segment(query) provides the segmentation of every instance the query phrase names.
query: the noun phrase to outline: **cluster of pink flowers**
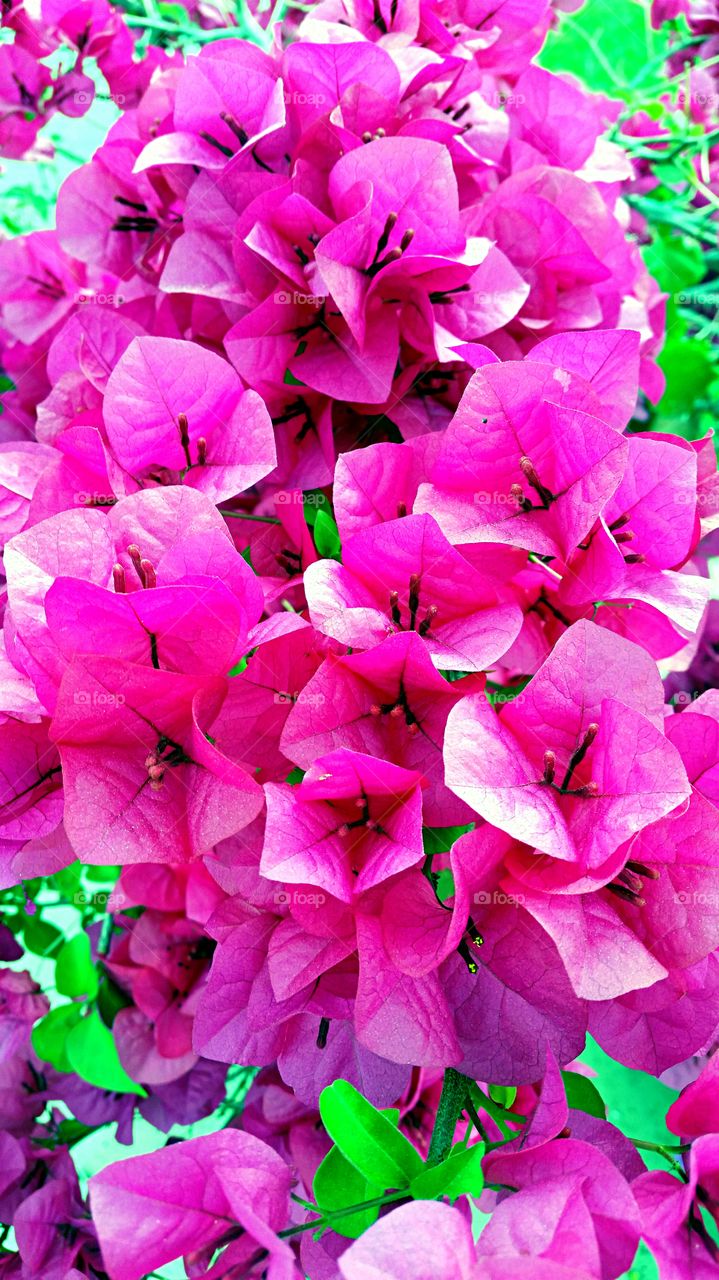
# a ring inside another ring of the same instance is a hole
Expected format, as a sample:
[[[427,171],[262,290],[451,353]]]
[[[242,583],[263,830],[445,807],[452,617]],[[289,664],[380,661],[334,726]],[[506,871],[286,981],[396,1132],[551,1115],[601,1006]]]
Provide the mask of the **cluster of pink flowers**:
[[[40,0],[26,5],[25,0],[4,0],[0,14],[0,29],[6,29],[11,39],[0,45],[0,156],[23,158],[49,146],[45,139],[39,139],[40,132],[56,113],[78,120],[88,112],[95,98],[95,80],[85,67],[86,62],[96,64],[106,81],[111,98],[122,108],[136,108],[155,68],[167,61],[167,56],[155,48],[143,59],[135,58],[135,41],[120,12],[107,0],[79,0],[78,4],[62,0]],[[56,66],[51,65],[58,53],[62,54]]]
[[[40,27],[18,3],[2,13],[17,39],[0,50],[0,72],[18,98],[0,125],[5,154],[24,153],[38,131],[48,30],[78,51],[59,109],[92,55],[126,108],[93,159],[64,182],[55,229],[0,242],[0,362],[11,383],[0,419],[0,524],[6,591],[0,662],[0,889],[82,862],[124,868],[110,900],[113,936],[94,952],[116,995],[111,1034],[137,1095],[105,1092],[40,1062],[28,1034],[48,1005],[27,976],[0,970],[0,1114],[6,1117],[0,1217],[14,1225],[22,1256],[0,1256],[1,1280],[136,1279],[183,1254],[192,1277],[435,1280],[613,1280],[629,1267],[643,1235],[673,1280],[716,1274],[716,1250],[699,1211],[719,1206],[715,1059],[669,1115],[686,1155],[684,1177],[648,1172],[633,1145],[606,1121],[569,1106],[561,1073],[581,1054],[588,1033],[625,1065],[658,1074],[713,1045],[719,1021],[719,697],[700,659],[711,626],[706,536],[719,526],[719,491],[713,442],[627,430],[639,394],[660,398],[664,299],[629,236],[623,192],[636,175],[625,153],[602,136],[620,108],[531,64],[553,19],[549,0],[320,0],[285,47],[221,38],[186,59],[156,51],[149,63],[132,62],[134,42],[105,0],[44,4]],[[467,1201],[392,1206],[357,1242],[333,1231],[314,1239],[291,1189],[307,1194],[331,1144],[316,1112],[322,1090],[342,1077],[378,1108],[398,1107],[400,1128],[425,1158],[446,1068],[485,1084],[515,1089],[525,1131],[505,1133],[485,1111],[488,1226],[474,1245]],[[93,1179],[90,1201],[104,1260],[53,1114],[37,1119],[58,1097],[89,1127],[113,1119],[129,1141],[135,1108],[162,1131],[207,1116],[223,1098],[228,1063],[262,1067],[239,1126],[110,1166]]]

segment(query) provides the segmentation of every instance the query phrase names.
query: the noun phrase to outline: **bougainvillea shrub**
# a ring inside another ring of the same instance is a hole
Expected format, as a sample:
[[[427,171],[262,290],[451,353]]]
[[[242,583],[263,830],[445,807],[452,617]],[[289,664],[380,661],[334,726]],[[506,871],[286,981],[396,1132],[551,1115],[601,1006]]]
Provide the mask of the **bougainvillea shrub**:
[[[2,8],[0,150],[13,173],[43,174],[58,143],[110,102],[113,118],[98,146],[73,160],[50,217],[0,239],[0,532],[4,580],[0,683],[0,1272],[3,1280],[571,1280],[707,1280],[719,1274],[719,624],[716,600],[719,492],[712,426],[716,377],[719,12],[712,3],[557,3],[535,0],[329,0],[293,6],[13,0]],[[612,14],[625,34],[612,71]],[[645,43],[630,75],[638,19]],[[578,41],[587,66],[565,65]]]

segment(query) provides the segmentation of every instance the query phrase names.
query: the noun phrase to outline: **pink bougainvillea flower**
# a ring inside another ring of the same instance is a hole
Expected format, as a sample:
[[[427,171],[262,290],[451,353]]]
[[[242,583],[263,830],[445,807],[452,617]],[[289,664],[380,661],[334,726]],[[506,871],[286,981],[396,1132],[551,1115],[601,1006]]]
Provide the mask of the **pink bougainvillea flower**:
[[[244,380],[267,400],[277,399],[278,394],[287,395],[287,369],[297,381],[326,396],[375,405],[384,403],[390,393],[397,363],[398,321],[396,310],[377,302],[371,306],[367,319],[367,337],[361,349],[346,322],[334,307],[328,307],[324,296],[278,290],[236,323],[226,334],[225,347],[230,359]]]
[[[284,780],[292,768],[294,756],[283,747],[281,738],[284,725],[296,704],[314,703],[314,694],[305,690],[324,658],[322,639],[298,614],[275,614],[253,631],[245,648],[251,648],[251,653],[243,670],[232,679],[217,725],[219,730],[226,723],[235,743],[240,759],[259,781]]]
[[[231,158],[249,153],[251,159],[264,138],[272,143],[271,135],[282,128],[285,122],[284,88],[272,59],[251,42],[237,40],[225,45],[207,44],[198,56],[190,56],[178,85],[173,114],[174,131],[161,134],[148,143],[138,158],[137,169],[142,170],[158,165],[191,164],[207,169],[222,170]],[[266,140],[262,155],[268,155]]]
[[[709,1280],[717,1272],[717,1246],[703,1220],[702,1208],[712,1215],[716,1222],[719,1191],[719,1139],[712,1133],[695,1140],[687,1160],[685,1181],[680,1182],[672,1175],[663,1171],[645,1173],[635,1180],[634,1189],[642,1220],[642,1233],[667,1280],[682,1280],[688,1274],[700,1280]]]
[[[203,491],[216,503],[240,493],[267,475],[277,465],[272,425],[264,404],[254,391],[244,391],[238,376],[226,361],[194,344],[169,338],[141,337],[134,340],[119,361],[108,382],[103,409],[108,438],[116,458],[138,482],[170,483],[179,480]]]
[[[478,1246],[479,1257],[531,1252],[573,1266],[580,1266],[600,1280],[614,1280],[631,1265],[640,1237],[640,1215],[631,1188],[606,1154],[589,1143],[571,1138],[555,1141],[524,1151],[491,1153],[486,1165],[487,1180],[516,1188],[519,1194],[504,1196]]]
[[[628,446],[614,428],[598,419],[599,402],[591,387],[581,376],[535,360],[485,366],[476,372],[443,439],[429,473],[432,483],[421,486],[415,509],[432,511],[452,543],[504,542],[543,554],[566,558],[585,537],[622,478]]]
[[[4,545],[7,540],[24,527],[28,518],[32,499],[37,483],[54,454],[52,449],[36,441],[13,441],[0,444],[0,545]]]
[[[2,310],[3,324],[11,329],[16,341],[30,344],[48,335],[74,308],[85,280],[84,268],[61,253],[55,232],[43,231],[5,240],[0,247],[0,284],[2,291]],[[2,66],[8,67],[5,59]]]
[[[380,759],[342,748],[316,759],[298,787],[266,784],[268,812],[265,839],[260,870],[267,878],[287,883],[315,885],[346,903],[401,870],[418,862],[422,856],[421,819],[421,775]]]
[[[287,1223],[291,1172],[278,1155],[257,1138],[236,1129],[228,1129],[189,1140],[175,1147],[113,1163],[90,1179],[90,1202],[104,1260],[116,1280],[138,1280],[148,1272],[182,1256],[192,1258],[207,1276],[222,1274],[209,1266],[216,1248],[224,1246],[221,1265],[224,1272],[236,1269],[249,1277],[266,1272],[269,1280],[297,1280],[292,1251],[276,1234]]]
[[[344,1252],[339,1261],[339,1269],[344,1280],[366,1280],[371,1276],[384,1280],[410,1280],[431,1276],[439,1280],[472,1280],[475,1273],[475,1250],[469,1223],[460,1211],[447,1205],[429,1201],[401,1206],[374,1224]]]
[[[587,1280],[598,1273],[577,1265],[564,1265],[558,1240],[556,1254],[538,1255],[539,1240],[507,1240],[504,1251],[496,1255],[476,1248],[468,1220],[458,1207],[429,1201],[404,1205],[394,1210],[371,1226],[343,1252],[338,1261],[339,1271],[344,1280],[431,1280],[524,1280]],[[585,1226],[586,1215],[577,1214],[577,1218]],[[578,1244],[573,1241],[573,1246],[579,1252]]]
[[[249,619],[238,598],[219,579],[197,575],[194,581],[128,593],[113,593],[96,584],[62,576],[55,579],[45,599],[45,610],[50,634],[63,658],[70,661],[78,655],[104,655],[164,670],[196,675],[225,675],[240,657],[247,641]]]
[[[429,433],[404,444],[380,443],[339,455],[334,476],[333,503],[335,516],[342,541],[364,528],[403,516],[412,511],[418,488],[440,443],[440,433]]]
[[[195,1017],[194,1042],[197,1053],[225,1062],[247,1060],[267,1064],[276,1062],[281,1075],[301,1100],[316,1107],[321,1089],[339,1076],[350,1081],[377,1106],[390,1105],[407,1085],[408,1067],[388,1062],[385,1055],[364,1047],[352,1026],[352,1004],[357,988],[356,942],[352,917],[346,906],[307,885],[298,889],[277,887],[268,906],[259,909],[237,897],[222,906],[208,923],[208,931],[219,943]]]
[[[52,82],[49,69],[17,41],[13,44],[5,43],[0,69],[0,101],[2,105],[2,117],[0,121],[0,154],[15,159],[20,158],[33,147],[40,129],[44,122],[43,97],[49,89]]]
[[[303,574],[308,565],[319,559],[305,515],[305,494],[299,489],[284,489],[275,493],[271,509],[276,513],[257,521],[244,521],[242,512],[229,519],[229,527],[239,549],[249,545],[252,566],[261,580],[266,602],[270,604],[279,597],[294,600],[303,592]]]
[[[620,430],[625,427],[635,411],[639,378],[639,358],[640,336],[633,329],[611,329],[613,330],[570,331],[546,339],[531,348],[526,357],[527,361],[547,364],[581,378],[590,385],[597,403],[595,408],[589,404],[579,405]]]
[[[719,1057],[715,1054],[707,1063],[696,1080],[689,1084],[667,1111],[667,1127],[684,1140],[691,1140],[717,1131],[719,1111]]]
[[[262,603],[261,586],[233,544],[224,521],[207,497],[180,486],[138,492],[112,507],[107,515],[98,510],[63,511],[18,535],[6,546],[4,558],[12,620],[12,641],[7,653],[13,663],[32,678],[39,697],[49,709],[54,708],[59,681],[65,664],[57,644],[49,630],[44,605],[47,592],[58,577],[71,577],[122,593],[199,579],[206,586],[207,574],[221,578],[227,588],[237,596],[249,624],[259,619]]]
[[[39,846],[52,838],[62,822],[63,800],[60,761],[56,747],[48,740],[48,722],[28,723],[9,718],[0,728],[1,774],[2,797],[0,803],[0,886],[5,887],[18,883],[23,877],[23,872],[16,869],[16,855],[31,841]],[[25,875],[42,873],[25,868]]]
[[[627,464],[622,481],[604,508],[600,524],[569,561],[569,569],[559,593],[559,599],[574,607],[596,600],[638,599],[666,614],[670,621],[690,634],[698,628],[701,611],[709,598],[705,583],[693,576],[674,572],[686,562],[697,541],[697,454],[679,438],[630,437]]]
[[[344,545],[342,566],[326,559],[308,568],[304,578],[311,619],[316,627],[348,646],[369,649],[397,631],[415,631],[422,638],[436,666],[465,671],[479,671],[497,661],[513,642],[521,627],[521,615],[515,603],[502,603],[499,591],[489,575],[477,571],[451,547],[432,517],[425,514],[395,520],[357,533]]]
[[[61,432],[79,420],[87,420],[93,426],[101,420],[102,399],[112,370],[134,338],[143,334],[142,326],[119,310],[120,296],[117,308],[96,305],[92,290],[80,295],[84,305],[68,317],[50,346],[47,359],[47,374],[51,384],[50,394],[38,406],[37,434],[40,440],[53,444]]]
[[[120,1009],[113,1023],[113,1034],[121,1060],[131,1077],[143,1084],[166,1084],[185,1075],[199,1060],[192,1047],[192,1024],[201,984],[208,965],[208,946],[203,943],[203,929],[183,914],[149,909],[136,922],[128,921],[124,933],[113,947],[105,964],[118,985],[132,997],[134,1007]]]
[[[262,807],[262,791],[249,775],[212,741],[212,728],[225,696],[227,682],[133,665],[116,658],[84,657],[73,662],[63,677],[51,733],[61,756],[65,786],[65,825],[77,857],[93,862],[120,863],[147,861],[182,862],[202,852],[249,823]]]
[[[618,847],[650,822],[668,814],[688,797],[689,785],[679,754],[662,732],[662,689],[656,666],[644,651],[588,622],[578,622],[565,633],[519,699],[496,712],[481,694],[462,702],[450,713],[445,740],[446,783],[484,818],[539,851],[586,868],[601,866]]]
[[[301,121],[303,132],[318,121],[330,117],[332,124],[352,132],[359,136],[373,125],[375,129],[382,124],[381,111],[388,115],[398,107],[401,86],[399,71],[390,54],[382,48],[363,41],[347,43],[311,43],[308,39],[289,45],[285,53],[283,76],[288,88],[288,106],[292,115]]]
[[[444,785],[442,746],[447,715],[459,698],[482,687],[482,677],[471,677],[448,684],[438,673],[418,635],[410,632],[388,638],[379,648],[341,658],[329,656],[295,700],[283,730],[281,745],[286,755],[302,768],[309,769],[317,757],[341,747],[386,759],[422,774],[426,784],[423,794],[423,811],[426,825],[444,825],[471,820],[471,809],[452,795]]]
[[[611,1056],[620,1056],[625,1065],[658,1075],[686,1060],[687,1052],[699,1052],[711,1041],[716,1023],[715,1016],[717,995],[719,991],[719,962],[715,956],[710,957],[687,969],[670,973],[668,977],[647,988],[625,994],[612,1000],[592,1002],[589,1006],[589,1030]]]
[[[541,927],[511,899],[499,890],[499,905],[488,910],[481,905],[486,890],[480,890],[479,905],[473,907],[474,938],[481,937],[484,945],[472,948],[470,965],[458,955],[449,956],[440,970],[441,987],[447,991],[462,1057],[458,1068],[473,1078],[496,1079],[520,1085],[540,1078],[549,1046],[561,1062],[571,1061],[584,1048],[587,1020],[586,1008],[573,991],[554,944]]]

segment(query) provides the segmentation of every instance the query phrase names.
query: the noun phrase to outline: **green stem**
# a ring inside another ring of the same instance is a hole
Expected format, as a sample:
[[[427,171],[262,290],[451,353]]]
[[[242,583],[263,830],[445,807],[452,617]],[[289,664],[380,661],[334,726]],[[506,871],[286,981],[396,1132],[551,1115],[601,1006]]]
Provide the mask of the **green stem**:
[[[224,28],[205,30],[199,28],[187,27],[159,18],[134,15],[127,15],[124,19],[126,25],[132,28],[145,29],[172,36],[178,39],[183,38],[199,44],[208,42],[218,39],[241,35],[240,30],[236,28]]]
[[[686,1182],[687,1176],[683,1167],[674,1157],[672,1153],[682,1154],[690,1148],[691,1144],[682,1144],[674,1146],[659,1144],[648,1141],[630,1138],[631,1142],[637,1149],[655,1153],[661,1156],[682,1179]]]
[[[427,1167],[436,1165],[446,1158],[451,1148],[457,1123],[470,1092],[471,1080],[452,1067],[445,1069],[441,1094],[431,1138],[427,1161]]]
[[[310,1221],[278,1232],[278,1238],[285,1238],[327,1226],[331,1226],[332,1222],[338,1219],[343,1219],[360,1212],[394,1202],[401,1199],[407,1199],[409,1193],[405,1190],[389,1192],[382,1196],[337,1210],[327,1212]]]
[[[242,519],[262,523],[280,525],[280,520],[274,517],[260,516],[249,513],[234,511],[218,508],[220,514],[226,517]]]

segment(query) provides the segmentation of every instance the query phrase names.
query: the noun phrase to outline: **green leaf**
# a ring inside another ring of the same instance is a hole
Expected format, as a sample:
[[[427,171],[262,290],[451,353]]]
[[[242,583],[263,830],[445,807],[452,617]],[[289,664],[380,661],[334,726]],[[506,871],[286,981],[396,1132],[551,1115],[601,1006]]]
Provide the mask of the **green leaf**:
[[[410,1183],[410,1193],[414,1199],[435,1199],[439,1197],[446,1197],[452,1202],[462,1195],[480,1197],[484,1184],[482,1168],[482,1160],[484,1153],[484,1144],[478,1143],[470,1147],[455,1148],[446,1159],[439,1164],[425,1168]]]
[[[97,1011],[93,1010],[89,1015],[83,1017],[69,1032],[66,1042],[66,1052],[71,1067],[81,1078],[105,1091],[146,1096],[145,1090],[128,1076],[121,1064],[112,1034],[102,1021]]]
[[[606,1109],[600,1093],[592,1081],[588,1078],[575,1072],[567,1071],[562,1071],[568,1105],[572,1110],[579,1110],[589,1115],[606,1120]]]
[[[472,829],[473,824],[459,826],[430,828],[425,826],[422,831],[424,852],[426,856],[430,856],[449,851],[453,845],[463,834]]]
[[[317,511],[314,523],[314,539],[316,548],[320,556],[330,559],[339,559],[341,554],[341,541],[336,523],[325,509],[321,508]]]
[[[85,932],[78,934],[63,945],[58,955],[55,973],[55,981],[58,993],[72,997],[83,995],[89,999],[94,999],[98,989],[98,977],[92,958],[89,938]]]
[[[131,1006],[133,1000],[111,979],[105,974],[100,981],[96,1001],[97,1008],[103,1021],[108,1027],[112,1027],[115,1018],[120,1009]]]
[[[330,1136],[350,1163],[369,1181],[386,1189],[400,1189],[407,1186],[423,1167],[419,1154],[406,1137],[347,1081],[339,1078],[321,1092],[319,1106],[321,1118]]]
[[[63,1119],[58,1126],[57,1133],[58,1143],[64,1145],[71,1147],[84,1138],[95,1131],[95,1127],[85,1125],[73,1117]]]
[[[644,249],[642,255],[648,270],[657,281],[661,290],[671,293],[687,289],[699,283],[704,278],[705,266],[702,250],[697,242],[688,237],[670,233],[666,230],[658,230],[651,244]]]
[[[66,1050],[66,1044],[69,1033],[81,1018],[81,1007],[76,1004],[67,1004],[51,1010],[33,1026],[31,1038],[33,1047],[37,1055],[41,1060],[50,1064],[60,1071],[69,1072],[72,1068]]]
[[[81,886],[82,868],[80,862],[73,862],[68,866],[61,869],[48,878],[48,884],[53,888],[68,902],[74,902],[77,893]]]
[[[549,32],[545,45],[537,60],[546,69],[555,72],[569,72],[577,76],[589,90],[605,92],[631,100],[636,94],[631,86],[639,71],[663,49],[665,39],[651,28],[648,7],[640,0],[593,0],[575,13],[561,15],[557,28]]]
[[[455,893],[455,882],[453,873],[450,868],[443,868],[437,875],[435,887],[436,895],[439,901],[443,902],[453,897]]]
[[[489,1093],[491,1098],[506,1110],[511,1109],[517,1096],[517,1091],[516,1087],[511,1086],[489,1085]]]
[[[114,866],[92,865],[86,865],[84,869],[88,879],[94,883],[107,884],[113,884],[118,880],[121,868]]]
[[[335,1145],[319,1166],[314,1177],[313,1192],[318,1208],[322,1213],[333,1213],[346,1207],[382,1196],[384,1188],[370,1182],[349,1162]],[[379,1214],[379,1206],[333,1220],[332,1229],[342,1236],[353,1239],[358,1237],[375,1222]]]
[[[659,357],[659,363],[667,379],[666,391],[658,407],[658,412],[665,415],[686,412],[690,409],[693,402],[702,398],[715,373],[714,349],[706,339],[701,340],[687,334],[686,324],[678,313],[675,304],[671,300],[667,307],[667,332],[669,336]]]
[[[37,914],[28,915],[23,929],[23,937],[25,948],[37,956],[46,957],[59,950],[63,940],[63,935],[55,926],[44,920]]]

